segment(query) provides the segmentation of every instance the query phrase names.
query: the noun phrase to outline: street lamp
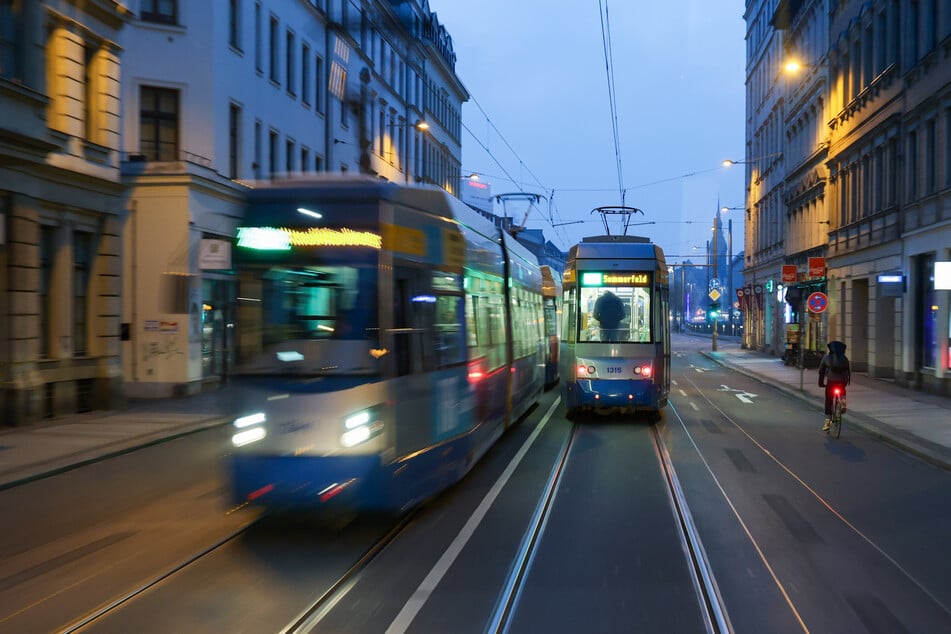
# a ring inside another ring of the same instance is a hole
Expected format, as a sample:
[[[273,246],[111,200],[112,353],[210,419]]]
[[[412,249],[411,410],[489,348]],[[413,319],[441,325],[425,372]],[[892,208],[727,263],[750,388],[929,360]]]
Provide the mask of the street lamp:
[[[737,165],[752,164],[758,161],[782,156],[783,152],[775,152],[766,155],[745,160],[724,159],[721,164],[725,167],[729,167],[733,165]]]

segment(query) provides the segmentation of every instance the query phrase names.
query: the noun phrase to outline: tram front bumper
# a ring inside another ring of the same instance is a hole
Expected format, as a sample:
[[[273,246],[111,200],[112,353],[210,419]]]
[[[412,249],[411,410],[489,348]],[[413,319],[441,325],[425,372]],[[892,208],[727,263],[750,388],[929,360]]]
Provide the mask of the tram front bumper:
[[[637,408],[656,407],[652,380],[589,379],[577,380],[574,391],[569,385],[569,405],[576,407],[618,407]]]

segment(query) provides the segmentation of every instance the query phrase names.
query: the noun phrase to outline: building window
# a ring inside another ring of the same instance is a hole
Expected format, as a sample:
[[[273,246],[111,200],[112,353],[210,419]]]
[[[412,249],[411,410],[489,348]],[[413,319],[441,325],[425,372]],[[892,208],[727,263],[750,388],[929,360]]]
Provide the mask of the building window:
[[[255,179],[260,178],[261,174],[262,158],[261,154],[262,144],[262,125],[260,121],[255,121],[254,132],[254,161],[252,166]]]
[[[269,54],[270,66],[269,64],[271,82],[279,83],[279,57],[278,53],[279,41],[279,23],[277,17],[271,16],[270,20],[269,41],[270,48]]]
[[[926,123],[925,132],[926,130],[924,163],[923,167],[925,180],[923,195],[929,195],[935,193],[937,184],[936,182],[937,168],[936,160],[937,154],[936,121],[932,119]]]
[[[97,99],[97,93],[99,89],[97,78],[96,58],[97,48],[87,45],[84,52],[85,118],[84,116],[85,138],[90,141],[99,142],[97,131],[99,113],[96,107]]]
[[[241,32],[240,25],[240,0],[229,0],[229,44],[236,49],[241,50],[240,34]]]
[[[379,115],[379,126],[378,131],[379,135],[378,148],[378,153],[380,157],[384,157],[385,146],[385,113],[384,108],[381,104]]]
[[[323,171],[324,167],[323,157],[315,154],[314,161],[314,171],[319,172]]]
[[[918,195],[917,187],[918,175],[918,152],[917,131],[911,131],[908,136],[908,152],[907,158],[908,172],[907,195],[906,200],[910,202],[914,201]]]
[[[39,240],[39,265],[40,269],[38,313],[38,349],[40,358],[50,358],[52,354],[50,342],[50,317],[52,300],[50,293],[56,247],[55,241],[56,235],[56,228],[49,225],[41,225]]]
[[[325,94],[323,80],[323,70],[324,68],[323,59],[318,55],[315,60],[315,68],[314,77],[315,81],[314,100],[315,110],[320,113],[325,113]]]
[[[308,44],[302,42],[301,67],[301,95],[302,101],[305,105],[309,106],[311,102],[310,73],[310,48]]]
[[[73,251],[74,262],[73,271],[73,320],[72,331],[74,356],[85,356],[88,352],[87,324],[89,279],[91,271],[93,236],[87,232],[74,232]]]
[[[140,16],[143,21],[170,24],[177,24],[178,19],[177,12],[177,0],[141,0],[140,7]]]
[[[23,44],[21,39],[23,3],[16,0],[0,0],[0,78],[11,79],[17,79],[22,78]]]
[[[140,152],[146,156],[146,160],[155,161],[169,161],[178,160],[179,90],[142,86],[140,96]]]
[[[945,188],[951,188],[951,107],[945,108],[944,127],[945,150],[944,163],[945,168],[944,185]]]
[[[272,130],[269,135],[269,174],[271,178],[275,177],[278,171],[278,134],[276,131]]]
[[[239,170],[240,129],[241,119],[241,108],[235,104],[231,104],[229,108],[229,178],[236,179],[240,177]]]
[[[295,43],[295,36],[293,32],[289,30],[286,33],[286,49],[285,53],[286,59],[286,66],[285,70],[286,78],[286,88],[288,93],[292,95],[296,95],[295,88],[295,74],[296,72],[294,63]]]
[[[305,172],[309,169],[310,165],[310,155],[309,151],[306,147],[302,147],[300,155],[300,171]]]
[[[262,51],[261,38],[262,34],[261,13],[261,6],[260,2],[255,3],[254,16],[254,44],[255,50],[254,54],[255,60],[255,67],[258,73],[263,72],[262,63]]]
[[[285,169],[288,174],[289,173],[294,171],[295,145],[294,141],[290,139],[287,139],[286,142]]]

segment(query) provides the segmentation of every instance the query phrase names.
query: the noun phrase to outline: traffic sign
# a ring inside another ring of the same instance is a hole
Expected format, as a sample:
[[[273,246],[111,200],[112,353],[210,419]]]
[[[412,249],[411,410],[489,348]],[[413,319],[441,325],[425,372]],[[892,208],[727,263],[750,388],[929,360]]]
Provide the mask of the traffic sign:
[[[814,292],[807,298],[807,304],[810,312],[817,313],[825,312],[828,307],[829,301],[827,295],[821,292]]]
[[[720,298],[722,294],[715,288],[708,293],[709,298],[715,302]]]

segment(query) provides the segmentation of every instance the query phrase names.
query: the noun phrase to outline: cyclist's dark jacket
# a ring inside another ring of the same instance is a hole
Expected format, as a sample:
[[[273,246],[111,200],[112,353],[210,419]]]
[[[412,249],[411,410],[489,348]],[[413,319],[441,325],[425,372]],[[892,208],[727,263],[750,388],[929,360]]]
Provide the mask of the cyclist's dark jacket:
[[[819,377],[819,385],[823,386],[829,383],[835,383],[845,385],[849,385],[851,376],[850,367],[850,363],[845,354],[846,346],[842,341],[832,341],[827,344],[829,351],[821,360],[818,371]]]

